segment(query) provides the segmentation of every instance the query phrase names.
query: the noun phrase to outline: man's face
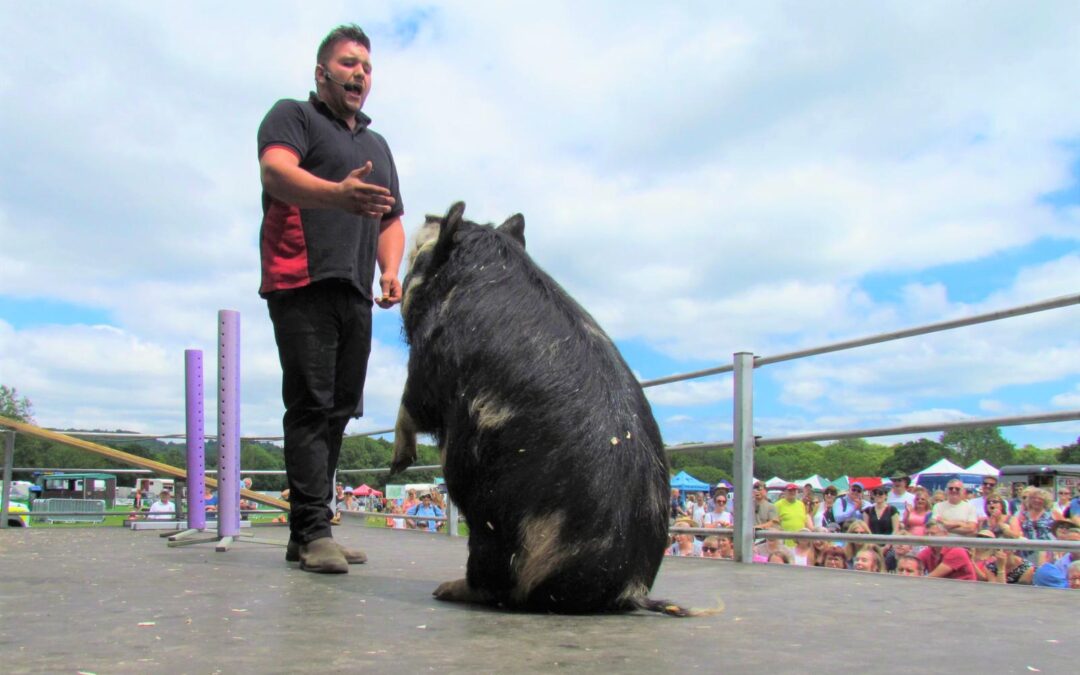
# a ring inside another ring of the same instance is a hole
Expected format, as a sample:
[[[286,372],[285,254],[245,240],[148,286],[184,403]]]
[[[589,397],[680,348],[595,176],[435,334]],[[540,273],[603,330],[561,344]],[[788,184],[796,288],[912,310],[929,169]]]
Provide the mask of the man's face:
[[[755,501],[759,501],[763,500],[766,496],[766,492],[764,484],[756,484],[753,489],[753,496]]]
[[[997,479],[993,478],[984,478],[982,482],[981,489],[981,493],[984,497],[987,496],[994,491],[997,485]]]
[[[897,574],[901,576],[921,576],[918,561],[910,559],[900,559],[897,564]]]
[[[721,538],[719,546],[719,557],[725,559],[733,559],[734,555],[734,549],[732,540],[725,538]]]
[[[947,499],[950,504],[958,504],[963,499],[964,493],[964,487],[962,482],[958,481],[953,481],[948,484],[946,492],[947,492]]]
[[[892,491],[897,494],[901,494],[907,491],[907,479],[895,479],[892,486]]]
[[[161,502],[164,503],[168,503],[170,498],[170,497],[169,493],[161,493],[160,498]]]
[[[1068,583],[1070,589],[1075,589],[1080,590],[1080,571],[1070,570],[1067,577]]]
[[[786,501],[790,502],[794,502],[796,499],[796,489],[786,489],[784,493],[784,497]]]
[[[324,101],[339,118],[346,119],[353,117],[361,110],[370,91],[372,80],[372,66],[369,50],[358,42],[343,40],[335,44],[327,63],[316,65],[316,77],[320,99]],[[333,81],[359,86],[360,91],[349,91]]]

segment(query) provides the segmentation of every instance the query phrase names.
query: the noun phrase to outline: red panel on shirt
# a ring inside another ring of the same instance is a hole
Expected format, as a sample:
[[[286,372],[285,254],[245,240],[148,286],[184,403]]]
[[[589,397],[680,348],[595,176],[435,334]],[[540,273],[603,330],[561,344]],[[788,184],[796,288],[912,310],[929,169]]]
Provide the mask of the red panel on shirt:
[[[310,283],[307,248],[299,208],[276,200],[272,200],[264,218],[261,246],[263,266],[260,293],[302,287]]]

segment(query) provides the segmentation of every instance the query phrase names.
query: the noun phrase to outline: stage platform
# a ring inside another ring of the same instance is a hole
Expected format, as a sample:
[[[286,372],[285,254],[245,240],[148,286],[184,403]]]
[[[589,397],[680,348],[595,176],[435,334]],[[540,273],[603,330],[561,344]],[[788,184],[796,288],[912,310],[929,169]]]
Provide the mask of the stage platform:
[[[521,614],[438,602],[429,595],[439,582],[463,576],[466,542],[441,535],[376,529],[349,522],[334,529],[338,540],[366,549],[371,561],[345,575],[314,575],[284,563],[284,548],[242,542],[220,554],[209,544],[170,549],[157,533],[115,528],[0,530],[0,670],[5,673],[135,673],[538,672],[747,673],[872,672],[876,673],[975,672],[1012,673],[1075,673],[1080,652],[1075,636],[1080,596],[1076,591],[1012,587],[769,565],[745,565],[701,559],[666,559],[653,595],[697,607],[725,604],[718,615],[683,619],[648,613],[575,617]],[[259,538],[287,539],[285,528],[254,528]]]

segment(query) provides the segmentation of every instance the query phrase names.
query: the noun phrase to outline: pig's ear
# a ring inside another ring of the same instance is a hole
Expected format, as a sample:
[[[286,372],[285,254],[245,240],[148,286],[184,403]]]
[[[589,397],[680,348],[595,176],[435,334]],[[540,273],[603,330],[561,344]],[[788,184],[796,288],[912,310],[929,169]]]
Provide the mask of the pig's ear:
[[[461,224],[465,206],[464,202],[456,202],[449,209],[440,226],[439,237],[435,247],[433,258],[433,266],[437,267],[442,265],[449,257],[458,230]]]
[[[510,217],[502,224],[495,229],[500,232],[507,234],[517,241],[524,249],[525,245],[525,240],[524,233],[525,223],[523,215],[519,213]]]

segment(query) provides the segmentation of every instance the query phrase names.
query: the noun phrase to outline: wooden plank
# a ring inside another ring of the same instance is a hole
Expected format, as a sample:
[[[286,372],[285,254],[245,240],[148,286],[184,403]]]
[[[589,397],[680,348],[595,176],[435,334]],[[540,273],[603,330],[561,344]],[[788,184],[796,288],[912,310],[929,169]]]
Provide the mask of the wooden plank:
[[[66,445],[97,454],[128,465],[151,470],[158,474],[186,480],[187,476],[186,470],[125,452],[76,437],[45,429],[26,423],[0,416],[0,426],[12,429],[16,432]],[[241,495],[251,501],[288,510],[290,504],[285,501],[242,488]],[[217,487],[217,480],[207,475],[204,482],[211,487]]]

